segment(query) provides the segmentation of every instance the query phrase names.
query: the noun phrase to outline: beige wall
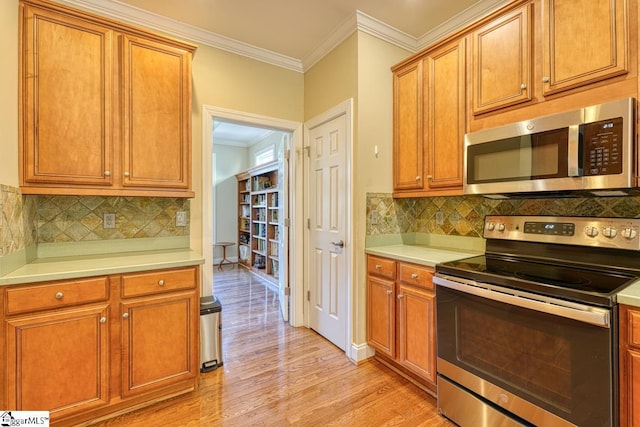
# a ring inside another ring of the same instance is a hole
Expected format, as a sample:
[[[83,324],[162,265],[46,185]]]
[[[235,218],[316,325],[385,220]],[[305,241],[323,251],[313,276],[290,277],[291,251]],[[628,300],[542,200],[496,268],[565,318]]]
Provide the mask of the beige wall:
[[[18,0],[1,0],[0,5],[0,52],[3,52],[0,56],[0,154],[0,184],[8,185],[14,187],[18,187],[18,96],[17,92],[18,88]]]
[[[393,103],[392,74],[390,67],[411,55],[410,52],[365,33],[359,31],[358,36],[357,74],[358,84],[358,113],[355,117],[358,131],[354,152],[353,166],[354,192],[353,226],[355,251],[354,266],[354,279],[357,286],[354,293],[355,299],[353,306],[354,326],[354,342],[358,344],[366,344],[366,262],[364,254],[366,231],[367,192],[392,192],[392,117]],[[374,153],[374,147],[378,146],[378,157]]]
[[[202,106],[206,105],[294,121],[303,121],[303,75],[299,73],[233,54],[207,46],[200,46],[196,52],[193,62],[193,122],[193,187],[197,196],[191,201],[191,248],[202,252],[202,158],[203,154],[202,127]]]

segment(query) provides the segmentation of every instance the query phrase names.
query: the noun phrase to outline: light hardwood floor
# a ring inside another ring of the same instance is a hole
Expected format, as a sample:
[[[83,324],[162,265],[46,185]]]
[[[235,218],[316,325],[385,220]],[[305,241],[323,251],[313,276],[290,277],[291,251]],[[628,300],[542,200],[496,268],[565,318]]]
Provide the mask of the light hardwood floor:
[[[105,422],[100,426],[398,426],[422,426],[446,427],[454,425],[438,415],[434,398],[374,360],[366,361],[357,366],[350,362],[343,352],[310,329],[292,327],[282,321],[276,293],[266,286],[262,280],[243,269],[225,267],[227,271],[214,273],[215,293],[222,305],[223,367],[200,376],[198,392],[175,398]]]

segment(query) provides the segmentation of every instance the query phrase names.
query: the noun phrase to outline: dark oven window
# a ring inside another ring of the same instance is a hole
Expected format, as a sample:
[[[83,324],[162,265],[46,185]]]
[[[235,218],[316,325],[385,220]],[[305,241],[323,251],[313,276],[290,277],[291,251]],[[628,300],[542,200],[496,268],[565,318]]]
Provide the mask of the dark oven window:
[[[604,328],[569,319],[486,299],[437,285],[437,349],[439,357],[461,368],[577,425],[611,425],[613,414],[613,349],[611,329]]]

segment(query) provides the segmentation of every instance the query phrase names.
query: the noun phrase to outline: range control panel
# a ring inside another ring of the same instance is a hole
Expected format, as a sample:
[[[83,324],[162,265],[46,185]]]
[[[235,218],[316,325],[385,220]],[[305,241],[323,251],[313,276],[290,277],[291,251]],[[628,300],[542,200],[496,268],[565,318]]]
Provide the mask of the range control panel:
[[[488,239],[501,239],[521,241],[606,247],[613,248],[640,250],[640,219],[615,218],[575,217],[525,216],[486,216],[483,236]]]

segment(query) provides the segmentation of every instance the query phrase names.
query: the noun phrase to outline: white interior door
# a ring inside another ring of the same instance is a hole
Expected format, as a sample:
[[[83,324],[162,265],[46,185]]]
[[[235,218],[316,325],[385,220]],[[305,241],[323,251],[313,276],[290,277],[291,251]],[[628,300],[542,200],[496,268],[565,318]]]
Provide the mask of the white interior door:
[[[347,179],[347,156],[350,138],[347,134],[346,114],[343,114],[309,129],[309,229],[310,244],[309,265],[310,274],[309,299],[309,326],[341,349],[346,351],[347,341],[347,314],[348,306],[347,255],[344,247],[346,243]]]
[[[278,157],[280,159],[278,175],[278,182],[281,183],[279,196],[280,214],[278,218],[279,240],[279,267],[278,271],[279,281],[279,300],[282,316],[284,321],[289,321],[289,314],[290,296],[288,268],[289,254],[288,246],[289,234],[289,170],[290,134],[284,134]]]

